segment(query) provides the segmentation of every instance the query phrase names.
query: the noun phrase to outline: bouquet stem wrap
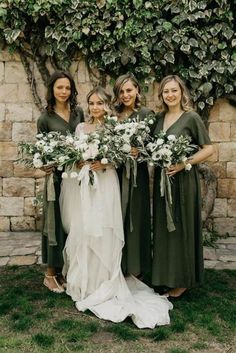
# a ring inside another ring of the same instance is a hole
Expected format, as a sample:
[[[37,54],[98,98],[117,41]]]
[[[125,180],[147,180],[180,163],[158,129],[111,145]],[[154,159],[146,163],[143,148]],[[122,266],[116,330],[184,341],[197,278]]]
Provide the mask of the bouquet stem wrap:
[[[166,214],[167,220],[167,227],[169,232],[173,232],[176,229],[172,218],[172,208],[171,210],[172,201],[171,186],[169,177],[167,176],[164,168],[162,168],[161,171],[160,187],[160,191],[161,197],[165,197]]]

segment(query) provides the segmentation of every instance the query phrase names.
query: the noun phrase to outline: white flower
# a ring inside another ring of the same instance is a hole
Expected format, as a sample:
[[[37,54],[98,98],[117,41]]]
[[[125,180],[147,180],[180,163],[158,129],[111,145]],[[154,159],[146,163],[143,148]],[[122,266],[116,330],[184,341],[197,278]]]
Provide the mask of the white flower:
[[[59,162],[62,163],[70,158],[67,156],[60,156],[58,159]]]
[[[78,175],[77,172],[71,172],[70,174],[70,178],[73,179],[77,178]]]
[[[118,121],[118,118],[115,116],[108,116],[107,119],[109,120]]]
[[[36,135],[36,138],[40,139],[41,137],[42,139],[43,135],[44,134],[40,133]]]
[[[152,125],[154,122],[154,120],[150,119],[148,123]]]
[[[186,171],[190,171],[192,169],[192,165],[190,163],[186,163],[188,164],[185,164],[185,169]]]
[[[131,151],[131,146],[129,144],[125,143],[122,148],[122,151],[128,153]]]
[[[42,160],[38,158],[34,158],[33,160],[33,164],[35,168],[40,168],[44,165],[43,164]]]
[[[176,140],[176,136],[172,134],[168,135],[167,139],[170,141],[175,141]]]
[[[58,165],[57,170],[62,171],[63,170],[63,166],[59,166]]]
[[[67,136],[66,139],[66,143],[71,144],[75,141],[74,140],[71,136]]]
[[[41,147],[45,145],[45,141],[41,140],[39,142],[38,140],[35,144],[36,147]]]
[[[108,164],[108,162],[107,158],[102,158],[101,160],[101,164]]]
[[[164,139],[160,138],[158,138],[155,143],[156,143],[157,146],[162,145],[164,143]]]
[[[68,177],[68,173],[64,172],[63,172],[61,176],[63,180],[64,179],[67,179]]]

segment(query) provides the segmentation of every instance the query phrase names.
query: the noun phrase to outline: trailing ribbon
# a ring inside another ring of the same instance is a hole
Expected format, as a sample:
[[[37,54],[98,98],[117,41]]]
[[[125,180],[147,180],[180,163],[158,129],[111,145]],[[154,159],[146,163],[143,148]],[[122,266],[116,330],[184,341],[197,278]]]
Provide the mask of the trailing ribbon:
[[[167,222],[167,227],[169,232],[173,232],[176,229],[172,218],[172,211],[171,209],[172,201],[171,186],[169,177],[167,176],[164,168],[162,168],[161,171],[160,187],[160,191],[161,197],[165,197],[166,214]]]
[[[43,230],[43,235],[47,236],[48,238],[48,242],[50,246],[57,246],[56,236],[55,231],[55,201],[56,199],[54,183],[54,173],[50,173],[52,174],[46,176],[45,178],[44,197],[44,209]]]

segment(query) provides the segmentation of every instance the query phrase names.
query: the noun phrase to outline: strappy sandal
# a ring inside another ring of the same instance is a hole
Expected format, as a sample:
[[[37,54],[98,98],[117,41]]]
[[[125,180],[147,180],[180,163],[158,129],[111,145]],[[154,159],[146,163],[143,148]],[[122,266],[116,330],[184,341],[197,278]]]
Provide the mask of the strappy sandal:
[[[56,278],[56,276],[50,275],[49,275],[45,273],[45,277],[43,282],[44,286],[48,288],[51,291],[55,293],[62,293],[64,292],[64,288],[59,284]],[[55,288],[51,288],[50,284],[49,283],[48,279],[53,279],[55,284],[56,284],[56,287]]]

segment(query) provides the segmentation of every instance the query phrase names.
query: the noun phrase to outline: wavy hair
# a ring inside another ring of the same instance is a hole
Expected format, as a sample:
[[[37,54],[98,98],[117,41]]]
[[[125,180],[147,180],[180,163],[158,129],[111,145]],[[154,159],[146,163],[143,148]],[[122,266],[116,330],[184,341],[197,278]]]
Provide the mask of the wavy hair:
[[[91,90],[87,95],[86,100],[87,100],[87,104],[89,104],[89,100],[92,95],[95,94],[101,99],[104,104],[104,109],[107,114],[109,114],[112,112],[111,105],[111,95],[107,93],[105,89],[101,86],[97,86]],[[88,115],[89,113],[89,106],[88,108]],[[90,119],[92,119],[93,120],[91,116]]]
[[[165,77],[164,77],[160,83],[159,87],[157,109],[162,112],[166,112],[168,111],[168,107],[164,101],[163,98],[163,91],[165,86],[168,82],[173,80],[177,82],[178,83],[181,90],[182,95],[180,104],[181,104],[182,111],[183,110],[187,112],[188,111],[194,110],[189,92],[185,84],[181,78],[179,76],[175,75],[169,75]]]
[[[53,73],[50,77],[47,86],[46,100],[47,102],[46,110],[51,114],[54,110],[55,102],[56,102],[53,90],[55,82],[59,79],[63,78],[67,78],[70,82],[71,92],[70,96],[68,100],[69,100],[70,109],[72,113],[73,114],[75,110],[78,103],[77,102],[77,97],[78,93],[76,88],[75,83],[70,73],[66,71],[60,71],[58,70]]]
[[[135,103],[135,107],[136,109],[140,107],[142,104],[143,99],[141,95],[141,88],[139,83],[135,76],[131,73],[127,73],[118,77],[117,80],[116,80],[113,88],[114,98],[112,102],[116,111],[116,112],[120,113],[123,111],[124,107],[123,103],[120,102],[119,99],[120,92],[122,87],[126,82],[131,81],[134,86],[138,89],[138,93],[136,97]]]

